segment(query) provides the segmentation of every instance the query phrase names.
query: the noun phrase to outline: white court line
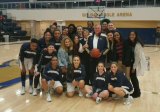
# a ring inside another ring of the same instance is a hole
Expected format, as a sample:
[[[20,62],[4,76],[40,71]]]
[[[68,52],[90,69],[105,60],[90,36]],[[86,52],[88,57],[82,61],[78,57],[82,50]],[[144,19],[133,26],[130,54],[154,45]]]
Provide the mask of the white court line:
[[[142,92],[150,94],[160,95],[160,92],[152,91],[150,91],[142,90]]]
[[[10,42],[2,42],[1,41],[0,46],[5,45],[20,44],[27,42],[30,42],[30,40],[26,40],[28,41],[22,41]]]

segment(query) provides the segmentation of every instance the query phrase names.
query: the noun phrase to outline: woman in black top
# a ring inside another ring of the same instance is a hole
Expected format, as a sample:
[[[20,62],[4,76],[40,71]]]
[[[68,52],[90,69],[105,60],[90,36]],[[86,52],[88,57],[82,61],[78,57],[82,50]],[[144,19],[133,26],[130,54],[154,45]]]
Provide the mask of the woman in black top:
[[[135,98],[140,97],[141,93],[140,91],[139,82],[136,74],[137,74],[135,69],[133,69],[133,65],[135,61],[135,47],[138,42],[142,47],[143,45],[143,44],[139,39],[137,33],[135,31],[131,31],[129,34],[129,38],[125,41],[123,51],[123,55],[122,62],[124,66],[125,64],[125,73],[129,81],[130,80],[130,78],[134,88],[134,93],[131,95]]]

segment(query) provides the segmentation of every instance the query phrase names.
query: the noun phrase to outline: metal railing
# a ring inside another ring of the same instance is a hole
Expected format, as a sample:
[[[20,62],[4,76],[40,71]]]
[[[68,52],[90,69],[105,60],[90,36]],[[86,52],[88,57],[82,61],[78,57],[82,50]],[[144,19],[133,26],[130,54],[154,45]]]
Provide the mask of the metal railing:
[[[39,1],[35,2],[6,2],[0,3],[0,9],[69,9],[80,8],[84,8],[90,6],[96,6],[97,4],[95,2],[91,1]],[[104,0],[106,1],[101,1],[103,2],[97,5],[102,6],[104,6],[110,8],[118,8],[139,7],[160,7],[160,0],[111,0]]]

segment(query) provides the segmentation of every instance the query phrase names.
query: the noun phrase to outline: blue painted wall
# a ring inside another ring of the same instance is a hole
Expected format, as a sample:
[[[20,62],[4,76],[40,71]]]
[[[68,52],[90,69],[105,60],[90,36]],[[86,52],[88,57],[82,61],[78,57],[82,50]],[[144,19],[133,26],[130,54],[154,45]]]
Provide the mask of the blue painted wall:
[[[128,37],[129,32],[134,30],[135,31],[137,32],[139,37],[143,42],[145,44],[155,44],[155,37],[154,36],[155,32],[155,28],[118,28],[118,31],[120,31],[124,39],[127,39]]]

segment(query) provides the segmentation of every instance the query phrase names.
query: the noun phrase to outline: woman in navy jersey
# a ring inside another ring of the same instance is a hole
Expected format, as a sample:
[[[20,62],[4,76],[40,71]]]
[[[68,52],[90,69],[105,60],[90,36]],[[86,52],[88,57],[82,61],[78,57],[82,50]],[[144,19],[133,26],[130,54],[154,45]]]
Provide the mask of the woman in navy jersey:
[[[46,32],[45,30],[43,38],[41,38],[39,39],[39,43],[38,43],[41,51],[47,47],[49,45],[47,44],[54,43],[53,37],[51,32],[50,29],[46,29]]]
[[[41,55],[37,66],[37,70],[35,72],[34,84],[34,88],[33,95],[36,96],[37,94],[37,87],[39,83],[39,80],[40,76],[43,72],[45,65],[46,65],[51,61],[52,57],[56,55],[56,49],[55,49],[53,44],[49,44],[47,47],[47,49],[43,50],[41,53]]]
[[[25,94],[25,84],[26,76],[26,72],[29,71],[29,82],[30,80],[29,85],[30,83],[29,93],[32,94],[33,90],[32,86],[34,73],[35,67],[36,63],[37,64],[39,57],[40,50],[38,48],[38,40],[33,38],[32,38],[30,42],[27,42],[22,45],[20,49],[19,58],[20,62],[21,76],[22,87],[21,91],[21,95]]]
[[[103,62],[99,62],[97,66],[97,69],[95,74],[94,75],[94,80],[92,86],[88,86],[88,85],[85,86],[85,90],[87,94],[86,93],[86,97],[92,97],[95,101],[96,99],[96,103],[100,103],[102,99],[107,99],[109,95],[108,89],[107,76],[105,67]]]
[[[45,99],[49,102],[53,101],[52,100],[50,94],[52,89],[53,91],[53,88],[55,92],[60,95],[63,93],[63,87],[61,83],[62,78],[62,74],[61,69],[58,64],[58,58],[55,56],[53,56],[50,63],[45,66],[44,71],[42,75],[43,79],[42,77],[42,87],[46,93],[47,95],[47,99]]]
[[[54,42],[54,46],[57,52],[58,52],[59,49],[61,45],[61,39],[62,41],[61,35],[61,31],[59,29],[55,29],[54,32],[53,40]]]
[[[67,76],[67,96],[69,97],[73,97],[75,93],[75,89],[76,87],[78,88],[79,96],[83,96],[83,92],[85,81],[84,83],[85,76],[86,74],[85,69],[83,65],[81,65],[80,57],[78,56],[74,56],[73,59],[73,61],[71,65],[68,69]]]
[[[112,62],[111,65],[111,71],[107,74],[108,84],[108,89],[111,93],[112,92],[118,96],[122,97],[126,97],[128,99],[126,100],[130,100],[133,98],[129,96],[132,92],[133,94],[133,88],[130,82],[127,78],[124,73],[118,70],[118,64],[116,62]]]

